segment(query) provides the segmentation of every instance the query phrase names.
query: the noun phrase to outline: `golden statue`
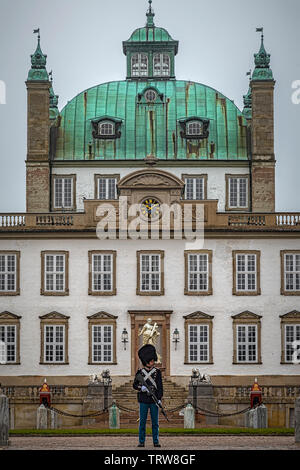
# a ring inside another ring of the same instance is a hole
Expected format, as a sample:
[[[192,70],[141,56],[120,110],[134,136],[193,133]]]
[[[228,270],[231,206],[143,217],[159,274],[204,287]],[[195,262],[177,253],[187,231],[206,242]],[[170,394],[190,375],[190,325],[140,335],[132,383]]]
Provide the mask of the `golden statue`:
[[[140,337],[142,334],[143,345],[148,344],[150,344],[157,348],[157,341],[160,334],[158,330],[158,326],[156,322],[152,325],[152,319],[148,317],[147,321],[142,328],[139,334]],[[157,351],[158,360],[161,364],[161,356],[160,356]]]

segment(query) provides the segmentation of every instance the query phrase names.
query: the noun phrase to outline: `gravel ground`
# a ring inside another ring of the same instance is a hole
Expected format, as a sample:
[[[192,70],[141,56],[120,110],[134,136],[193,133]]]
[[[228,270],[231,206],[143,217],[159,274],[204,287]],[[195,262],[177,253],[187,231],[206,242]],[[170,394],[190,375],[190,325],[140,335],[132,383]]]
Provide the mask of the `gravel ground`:
[[[300,444],[295,444],[294,436],[160,436],[161,450],[267,450],[300,450]],[[90,436],[84,437],[80,436],[76,437],[58,436],[60,437],[44,436],[20,437],[10,437],[10,444],[7,450],[91,450],[137,450],[137,446],[138,440],[137,436]],[[151,437],[150,435],[146,441],[146,445],[144,450],[154,450]]]

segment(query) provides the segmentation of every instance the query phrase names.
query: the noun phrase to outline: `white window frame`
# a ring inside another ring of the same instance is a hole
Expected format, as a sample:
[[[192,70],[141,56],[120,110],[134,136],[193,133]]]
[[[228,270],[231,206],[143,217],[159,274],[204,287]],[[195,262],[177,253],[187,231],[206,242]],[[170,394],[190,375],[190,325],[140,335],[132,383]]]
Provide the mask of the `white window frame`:
[[[66,286],[65,287],[66,267],[66,255],[61,253],[55,254],[45,253],[44,268],[44,293],[52,292],[57,293],[65,292]],[[63,271],[57,270],[57,260],[58,256],[63,258]],[[52,276],[53,289],[47,289],[47,275]],[[53,271],[47,269],[48,258],[52,258],[53,267]],[[57,289],[58,280],[61,275],[63,280],[61,289]]]
[[[185,199],[188,200],[204,200],[205,198],[205,178],[200,176],[198,177],[186,177],[184,178],[185,182]]]
[[[113,284],[114,280],[114,261],[113,254],[109,253],[93,253],[92,256],[92,291],[96,293],[101,292],[112,292],[114,288]],[[110,276],[110,289],[105,288],[105,284],[104,280],[105,276]],[[95,271],[95,257],[100,258],[100,270]],[[99,276],[100,280],[100,289],[95,289],[95,276]],[[110,258],[110,270],[105,270],[105,265],[106,257]]]
[[[97,178],[97,199],[102,200],[113,200],[117,199],[117,178],[107,177],[102,177],[102,176]],[[104,182],[105,187],[101,189],[100,186]],[[113,189],[112,191],[112,187],[113,185]],[[110,197],[113,196],[115,197]]]
[[[0,327],[0,365],[16,363],[17,359],[17,329],[16,325],[5,325],[1,324]],[[12,346],[14,350],[13,355],[14,359],[9,359],[10,355],[9,356],[8,349]],[[14,333],[13,334],[14,339],[12,342],[10,339],[11,337],[9,333],[9,329],[13,329]]]
[[[188,256],[188,292],[208,292],[209,288],[209,257],[208,253],[189,253]],[[197,262],[197,269],[192,271],[191,268],[191,257],[196,257],[197,259],[196,264]],[[196,275],[196,289],[191,289],[191,275]],[[201,288],[201,277],[206,277],[206,288]],[[203,262],[206,263],[206,270],[201,270],[200,267]],[[205,261],[200,262],[202,258],[205,258]]]
[[[44,363],[64,363],[65,361],[66,346],[65,342],[66,338],[66,334],[65,325],[57,325],[48,324],[44,325]],[[47,346],[52,344],[53,348],[53,359],[51,360],[47,360]],[[47,329],[52,329],[53,335],[53,341],[47,341]],[[62,341],[57,341],[57,328],[62,329],[62,334],[63,336]],[[62,352],[63,350],[62,359],[59,359],[59,357],[60,353],[57,353],[56,348],[58,346],[62,346]]]
[[[74,207],[73,199],[74,191],[74,177],[64,177],[54,176],[54,209],[73,209]],[[58,194],[59,189],[58,184],[59,182],[61,185],[61,194]],[[67,182],[71,181],[71,185],[67,188]],[[68,195],[66,195],[66,191],[70,191]],[[70,203],[65,200],[70,199]]]
[[[284,281],[285,291],[288,292],[300,292],[300,254],[296,253],[285,253],[284,258]],[[287,257],[292,257],[292,261],[293,269],[288,271],[287,268]],[[297,261],[298,259],[299,266],[299,270],[295,268],[297,267],[297,265]],[[291,289],[289,289],[288,286],[290,284],[294,287]],[[289,283],[287,282],[287,278],[289,275],[290,279]],[[297,290],[297,281],[299,283],[299,287]]]
[[[115,123],[111,121],[107,120],[105,121],[100,121],[98,124],[98,135],[101,136],[114,136],[115,134]]]
[[[293,357],[294,351],[293,342],[295,341],[299,341],[300,343],[300,324],[287,324],[285,325],[284,326],[284,337],[285,351],[284,349],[285,361],[287,363],[293,363]],[[292,339],[288,341],[288,335],[287,330],[289,329],[293,330],[292,331]],[[291,355],[291,357],[289,360],[289,352]],[[290,352],[291,349],[291,353]]]
[[[113,346],[114,336],[113,325],[108,325],[103,324],[99,325],[92,325],[92,363],[113,363],[113,350],[114,344]],[[95,341],[95,329],[100,329],[100,341]],[[105,356],[105,346],[110,346],[110,359],[107,359],[107,356]],[[94,346],[100,346],[100,353],[98,352],[100,359],[95,356]],[[107,331],[110,331],[110,341],[107,341]]]
[[[203,134],[203,122],[202,122],[198,120],[194,120],[186,123],[186,135],[189,136],[198,136]],[[200,130],[198,132],[198,130],[200,126]],[[197,125],[197,129],[196,127]]]
[[[210,360],[210,356],[209,332],[210,324],[192,324],[188,325],[188,363],[208,363]],[[197,341],[191,341],[191,329],[196,329],[196,335]],[[191,346],[193,346],[196,353],[196,359],[192,359],[191,350]],[[202,340],[206,335],[206,341]],[[206,355],[206,359],[202,358]]]
[[[161,254],[159,253],[140,253],[140,293],[149,292],[161,292]],[[158,270],[153,270],[153,262],[154,258],[158,258]],[[148,258],[148,262],[149,270],[143,268],[143,259],[145,259]],[[154,280],[158,278],[158,288],[153,288],[154,284]],[[142,287],[146,284],[142,281],[146,278],[146,283],[150,288],[146,289]],[[148,280],[147,278],[148,275]]]
[[[248,193],[248,178],[247,176],[243,177],[235,177],[231,176],[229,177],[228,186],[228,205],[229,209],[247,209],[249,204],[248,203],[249,196]],[[242,179],[245,183],[245,204],[241,203],[242,199],[241,184]],[[235,191],[236,189],[236,193],[234,196],[236,199],[236,204],[231,204],[232,198],[232,192]],[[233,181],[236,182],[236,188],[232,188],[233,182]]]
[[[251,324],[236,324],[236,343],[237,347],[236,354],[236,359],[237,363],[258,363],[258,330],[257,325]],[[249,340],[249,331],[250,327],[255,333],[255,342]],[[240,353],[239,348],[243,345],[245,349],[245,359],[240,359]],[[244,330],[245,341],[239,341],[239,333],[241,329],[245,329]],[[250,349],[254,344],[255,354],[254,358],[255,359],[251,358]]]
[[[18,262],[16,254],[6,253],[8,254],[2,253],[0,253],[0,258],[4,256],[4,270],[0,271],[1,282],[0,280],[0,292],[16,292],[17,290],[17,262]],[[9,289],[9,278],[11,275],[11,283],[14,287],[14,289]],[[13,263],[9,262],[9,257],[12,257],[14,259]],[[14,264],[14,270],[10,270],[10,264]],[[4,289],[1,289],[2,285],[4,279]],[[0,265],[1,266],[1,270],[2,268],[2,261]]]
[[[258,280],[257,275],[257,254],[253,253],[249,254],[239,253],[235,254],[236,258],[236,293],[245,292],[257,292],[257,284]],[[254,257],[254,270],[249,270],[249,257]],[[243,276],[245,285],[245,288],[239,288],[239,280],[240,276]],[[245,270],[239,270],[240,265],[239,262],[239,258],[244,258],[244,262]],[[254,288],[249,288],[249,278],[254,275]]]
[[[170,55],[165,53],[155,53],[153,57],[153,75],[161,77],[166,76],[170,76],[171,72],[171,62]],[[167,65],[167,68],[163,69],[165,64]],[[156,68],[157,65],[159,65],[159,68]],[[165,62],[166,57],[167,58],[167,62]],[[158,59],[159,57],[159,61],[155,61]]]
[[[148,76],[148,70],[149,66],[148,55],[144,53],[136,53],[132,55],[131,60],[131,76],[134,77],[139,77]],[[146,66],[145,68],[141,67],[143,66],[143,60],[145,60],[146,58]],[[134,66],[136,64],[138,67],[134,71]],[[132,63],[136,60],[135,64]]]

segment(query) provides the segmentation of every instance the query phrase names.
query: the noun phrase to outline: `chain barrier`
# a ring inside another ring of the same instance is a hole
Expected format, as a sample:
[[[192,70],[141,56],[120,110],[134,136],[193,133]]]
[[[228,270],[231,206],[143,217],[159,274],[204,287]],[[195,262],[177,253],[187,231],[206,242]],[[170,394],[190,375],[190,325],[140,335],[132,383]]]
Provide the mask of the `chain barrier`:
[[[205,416],[218,417],[225,417],[234,416],[248,412],[251,408],[252,407],[249,407],[240,411],[228,414],[221,413],[210,411],[212,410],[206,410],[202,408],[198,407],[194,408],[201,413],[199,414],[201,414]]]
[[[95,417],[108,412],[108,407],[93,413],[85,415],[81,415],[68,413],[58,409],[51,406],[47,406],[47,410],[48,409],[57,413],[58,414],[65,416],[70,417],[82,418]]]

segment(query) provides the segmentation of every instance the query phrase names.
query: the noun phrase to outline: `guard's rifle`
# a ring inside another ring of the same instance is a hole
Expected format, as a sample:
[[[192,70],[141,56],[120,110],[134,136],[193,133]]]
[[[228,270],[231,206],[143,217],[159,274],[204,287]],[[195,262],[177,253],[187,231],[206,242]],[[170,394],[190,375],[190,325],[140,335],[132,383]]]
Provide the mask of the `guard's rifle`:
[[[141,372],[139,372],[136,377],[136,378],[142,385],[146,387],[147,391],[154,401],[158,408],[160,408],[162,413],[169,423],[169,420],[165,411],[162,405],[159,401],[155,395],[155,394],[152,389],[152,387],[147,384],[144,377]]]

